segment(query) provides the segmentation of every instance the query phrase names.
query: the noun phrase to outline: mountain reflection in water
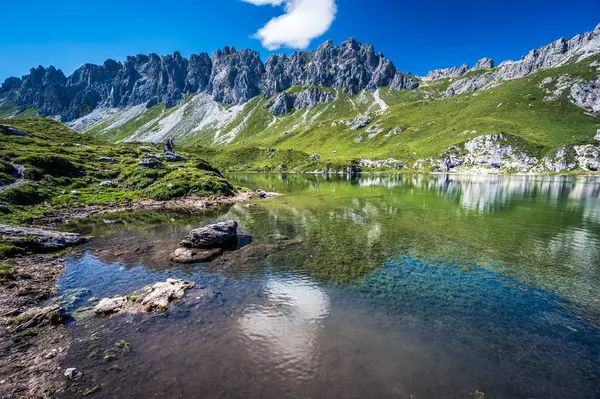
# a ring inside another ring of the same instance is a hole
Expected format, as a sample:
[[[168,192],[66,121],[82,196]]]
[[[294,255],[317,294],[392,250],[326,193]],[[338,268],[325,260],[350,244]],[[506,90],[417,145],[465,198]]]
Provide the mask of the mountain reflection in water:
[[[340,176],[257,174],[235,174],[227,177],[237,185],[284,193],[282,197],[197,214],[139,213],[117,216],[108,225],[101,218],[75,222],[71,229],[94,235],[81,254],[72,257],[58,289],[68,310],[78,316],[69,329],[76,343],[69,352],[68,362],[86,370],[87,383],[102,386],[96,397],[227,397],[468,398],[478,391],[491,398],[592,398],[600,396],[600,371],[596,362],[600,355],[600,223],[599,178],[545,176],[373,175],[352,179]],[[81,316],[94,298],[124,294],[168,277],[185,278],[216,294],[205,302],[192,292],[163,317],[119,316],[108,320]],[[249,237],[242,249],[221,260],[195,265],[177,265],[167,262],[168,253],[190,229],[224,218],[239,221],[239,233]],[[118,340],[126,340],[133,350],[117,362],[126,373],[112,372],[112,363],[90,355],[92,347],[101,353]],[[273,249],[277,240],[292,240],[294,245]]]

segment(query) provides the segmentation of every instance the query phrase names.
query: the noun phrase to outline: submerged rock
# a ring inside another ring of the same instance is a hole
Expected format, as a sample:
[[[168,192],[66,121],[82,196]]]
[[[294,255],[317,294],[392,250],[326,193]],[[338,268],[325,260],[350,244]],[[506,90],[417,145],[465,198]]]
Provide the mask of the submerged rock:
[[[108,315],[120,312],[126,306],[127,302],[127,297],[123,296],[124,297],[109,298],[105,298],[101,300],[99,304],[94,307],[94,312],[99,315]]]
[[[3,240],[12,242],[31,251],[38,252],[49,252],[56,251],[83,243],[86,239],[78,234],[53,231],[36,228],[14,227],[12,226],[0,225],[0,236]]]
[[[197,251],[193,249],[189,248],[179,248],[170,255],[170,261],[178,263],[193,263],[210,260],[219,255],[224,251],[220,248],[217,248]]]
[[[173,301],[182,299],[185,295],[187,290],[195,287],[195,283],[176,279],[167,279],[167,282],[159,282],[144,289],[148,294],[142,297],[141,303],[145,306],[146,311],[148,311],[159,308],[160,309],[164,309]]]
[[[167,279],[166,282],[158,282],[152,285],[147,286],[142,289],[142,294],[138,295],[124,296],[113,298],[104,298],[94,307],[94,311],[97,315],[106,316],[112,315],[123,311],[131,313],[151,312],[155,310],[166,310],[171,302],[182,299],[186,294],[187,291],[195,287],[195,283],[177,279]]]
[[[237,237],[237,222],[231,220],[222,222],[205,226],[201,228],[193,230],[181,241],[181,246],[188,248],[222,248],[232,241]]]

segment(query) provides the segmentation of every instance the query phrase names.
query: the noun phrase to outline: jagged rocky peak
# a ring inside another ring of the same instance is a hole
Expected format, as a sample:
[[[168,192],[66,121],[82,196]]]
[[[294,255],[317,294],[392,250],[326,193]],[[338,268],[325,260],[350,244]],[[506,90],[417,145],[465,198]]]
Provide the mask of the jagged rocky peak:
[[[318,88],[309,88],[296,93],[291,93],[285,92],[281,93],[276,97],[267,103],[265,106],[273,115],[278,116],[284,115],[290,112],[294,109],[309,108],[314,108],[319,105],[332,102],[335,98],[335,94],[330,91],[322,90]]]
[[[600,30],[597,26],[594,31],[577,35],[568,40],[562,38],[538,49],[534,49],[517,61],[506,61],[500,64],[496,71],[477,76],[470,76],[456,81],[445,91],[444,96],[448,97],[494,86],[500,82],[525,77],[541,69],[559,67],[574,62],[579,62],[587,58],[600,54]]]
[[[187,75],[184,91],[185,93],[203,92],[207,90],[209,86],[212,69],[212,61],[210,57],[207,53],[201,53],[199,54],[192,54],[189,59]]]
[[[0,87],[0,93],[8,92],[12,90],[15,90],[21,87],[21,79],[17,77],[10,77],[6,79]]]
[[[212,57],[212,72],[210,80],[210,89],[215,100],[219,102],[231,104],[238,104],[243,103],[260,94],[260,84],[262,76],[266,70],[258,52],[252,50],[246,49],[238,51],[233,47],[226,47],[222,50],[217,50]]]
[[[433,81],[448,78],[453,79],[460,78],[468,72],[481,70],[490,69],[494,68],[494,63],[493,59],[485,57],[480,60],[471,68],[466,64],[464,64],[459,67],[455,67],[443,69],[437,69],[431,71],[422,79],[428,81]]]
[[[374,47],[369,44],[362,44],[351,37],[339,46],[334,46],[332,41],[327,41],[311,52],[295,52],[289,57],[284,55],[272,56],[267,60],[261,87],[266,96],[272,96],[295,85],[304,84],[341,89],[346,93],[355,94],[364,89],[390,85],[392,90],[413,89],[418,86],[418,80],[411,75],[400,72],[391,61],[387,60],[382,53],[376,54]]]
[[[155,54],[128,56],[123,63],[108,59],[103,65],[85,64],[68,77],[54,67],[32,69],[29,74],[21,78],[9,78],[2,85],[2,92],[7,92],[2,106],[13,105],[38,108],[42,115],[60,116],[65,122],[81,117],[96,108],[125,108],[144,104],[148,107],[159,104],[169,107],[179,104],[189,93],[207,93],[217,102],[231,104],[241,104],[261,94],[270,98],[294,86],[317,86],[340,89],[347,93],[355,94],[364,89],[372,89],[389,85],[392,90],[415,89],[419,81],[411,75],[401,72],[370,44],[363,44],[352,38],[337,46],[329,40],[312,52],[295,52],[289,56],[273,55],[263,64],[258,52],[246,49],[240,51],[231,46],[215,51],[211,57],[207,53],[195,54],[186,59],[178,52],[163,57]],[[311,97],[317,94],[307,94],[309,99],[296,104],[329,101],[329,95]]]
[[[493,59],[485,57],[478,61],[471,69],[471,71],[483,70],[488,69],[493,69],[494,67],[494,63]]]
[[[463,66],[442,69],[438,69],[430,71],[422,80],[431,81],[438,80],[448,78],[456,78],[460,77],[465,74],[469,70],[469,66],[466,64],[461,65]]]

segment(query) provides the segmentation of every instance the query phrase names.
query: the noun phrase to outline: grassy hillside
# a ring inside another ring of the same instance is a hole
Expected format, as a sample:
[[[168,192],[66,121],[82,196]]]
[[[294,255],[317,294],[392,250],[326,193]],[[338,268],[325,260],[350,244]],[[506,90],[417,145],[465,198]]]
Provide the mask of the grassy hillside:
[[[431,157],[436,158],[448,147],[462,144],[475,137],[488,134],[503,133],[518,138],[530,155],[540,157],[555,152],[560,146],[594,143],[593,138],[600,126],[600,118],[573,104],[570,99],[570,88],[574,82],[600,78],[600,55],[580,62],[557,68],[543,69],[527,77],[503,82],[490,89],[444,98],[443,93],[454,81],[446,79],[431,82],[423,81],[417,90],[396,92],[384,87],[374,92],[366,90],[354,96],[332,89],[320,89],[335,92],[336,98],[333,102],[308,108],[294,110],[283,116],[273,116],[266,107],[270,100],[259,96],[245,104],[233,106],[215,103],[208,94],[193,94],[176,107],[169,108],[159,105],[147,108],[143,105],[124,110],[96,110],[72,126],[90,136],[116,143],[131,141],[161,142],[167,137],[175,137],[178,144],[226,169],[239,170],[278,170],[283,164],[287,170],[314,170],[344,168],[362,158],[375,159],[399,159],[405,165],[412,165],[416,160]],[[360,129],[353,129],[356,118],[368,118],[371,123]],[[287,90],[291,94],[306,88],[296,86]],[[491,72],[482,70],[470,73],[479,75]],[[314,154],[319,156],[318,162],[310,159]]]
[[[354,97],[341,95],[333,104],[321,105],[310,111],[300,110],[282,118],[276,125],[268,126],[268,111],[259,106],[252,118],[255,122],[253,129],[243,129],[229,148],[251,145],[281,149],[291,148],[308,153],[317,153],[327,158],[350,157],[365,157],[379,159],[391,157],[409,160],[436,155],[449,146],[465,142],[474,137],[494,133],[507,133],[521,138],[538,148],[536,155],[542,155],[564,144],[580,144],[593,142],[594,133],[600,126],[600,118],[591,115],[569,101],[569,90],[565,90],[557,99],[546,101],[547,92],[543,89],[554,90],[553,83],[542,85],[543,80],[549,77],[568,76],[573,79],[591,78],[599,75],[595,68],[588,65],[596,60],[590,59],[585,62],[560,68],[541,71],[526,78],[506,82],[492,89],[445,99],[440,98],[438,93],[440,82],[430,86],[423,86],[415,92],[390,92],[385,88],[380,90],[380,96],[390,107],[382,115],[364,108],[359,110],[351,105],[363,96],[372,101],[370,92]],[[372,120],[370,126],[356,131],[339,122],[347,118],[355,118],[358,112],[368,113]],[[434,99],[426,100],[429,93]]]
[[[108,204],[142,198],[163,200],[190,195],[232,194],[235,190],[218,171],[196,155],[185,154],[186,162],[167,162],[163,159],[156,160],[153,169],[139,165],[146,155],[160,153],[160,145],[132,144],[122,145],[108,144],[88,135],[77,133],[54,121],[42,118],[16,118],[0,121],[0,202],[1,206],[0,223],[20,223],[24,218],[52,209],[78,204]],[[8,134],[3,126],[10,126],[27,135],[23,137]]]
[[[161,106],[138,110],[127,115],[122,111],[87,129],[88,133],[115,142],[131,139],[157,141],[172,135],[181,144],[198,149],[200,154],[229,169],[277,169],[282,163],[289,169],[312,170],[327,165],[344,165],[361,158],[379,159],[396,158],[408,165],[418,159],[437,156],[446,148],[485,134],[504,133],[523,139],[531,155],[542,156],[556,150],[559,146],[592,143],[595,133],[600,127],[600,118],[589,113],[569,101],[570,86],[574,81],[596,79],[600,76],[598,65],[600,57],[596,56],[575,64],[539,71],[525,78],[504,82],[493,88],[444,99],[442,94],[452,82],[448,79],[422,83],[418,90],[393,92],[384,87],[375,92],[364,91],[353,97],[338,91],[334,102],[294,111],[281,117],[273,116],[266,107],[270,99],[258,97],[243,105],[234,107],[213,103],[201,94],[191,96],[179,106],[167,109]],[[359,117],[369,117],[370,125],[354,131],[352,121]],[[557,88],[560,78],[569,82],[559,95],[550,96]],[[314,154],[320,155],[321,162],[310,161],[309,157]],[[303,88],[293,87],[287,91],[294,94]],[[480,75],[489,71],[476,71]]]

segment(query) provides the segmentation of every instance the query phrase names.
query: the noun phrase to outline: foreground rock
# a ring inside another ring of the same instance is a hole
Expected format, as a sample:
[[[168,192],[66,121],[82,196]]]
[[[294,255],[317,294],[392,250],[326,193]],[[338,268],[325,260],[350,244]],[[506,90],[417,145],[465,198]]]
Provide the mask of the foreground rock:
[[[205,226],[201,228],[193,230],[181,241],[181,246],[188,248],[198,248],[202,249],[221,248],[235,240],[237,236],[237,231],[238,223],[232,220],[222,222]]]
[[[127,304],[127,296],[111,298],[105,298],[100,301],[99,304],[94,307],[94,312],[99,315],[110,315],[118,312],[124,309]]]
[[[135,313],[150,312],[157,310],[164,311],[168,309],[169,304],[184,297],[187,291],[195,287],[195,283],[176,279],[167,279],[167,282],[160,282],[144,287],[141,295],[135,295],[112,298],[104,298],[94,307],[94,311],[97,315],[108,316],[121,312]]]
[[[78,234],[53,231],[36,228],[15,227],[4,225],[0,225],[0,236],[3,240],[11,242],[18,246],[34,252],[51,252],[74,246],[84,242],[85,238]]]

